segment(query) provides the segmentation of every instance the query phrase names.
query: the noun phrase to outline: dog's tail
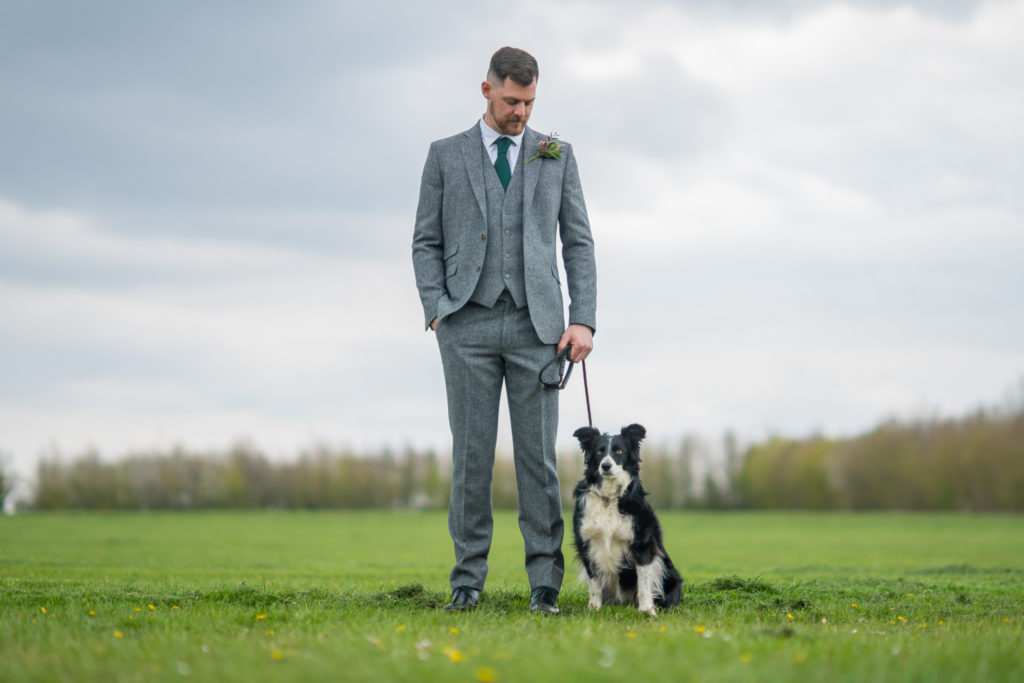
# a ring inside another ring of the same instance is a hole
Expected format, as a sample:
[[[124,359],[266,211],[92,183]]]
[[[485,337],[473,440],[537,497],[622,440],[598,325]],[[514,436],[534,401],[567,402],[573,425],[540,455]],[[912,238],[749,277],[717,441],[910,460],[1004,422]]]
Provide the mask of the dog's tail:
[[[655,601],[658,606],[663,607],[673,607],[679,604],[681,600],[681,591],[684,580],[678,571],[675,567],[667,553],[663,551],[662,559],[664,564],[663,583],[663,592]]]

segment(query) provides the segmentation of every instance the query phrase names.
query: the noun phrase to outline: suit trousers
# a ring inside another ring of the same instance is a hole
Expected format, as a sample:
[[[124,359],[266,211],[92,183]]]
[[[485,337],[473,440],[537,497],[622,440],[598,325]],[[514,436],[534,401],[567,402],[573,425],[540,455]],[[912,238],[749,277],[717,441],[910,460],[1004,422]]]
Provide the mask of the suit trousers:
[[[483,589],[493,529],[492,484],[501,389],[505,385],[512,430],[514,462],[519,500],[519,525],[525,545],[525,565],[531,589],[541,586],[560,588],[564,572],[562,514],[555,453],[559,391],[543,387],[538,378],[539,369],[555,356],[555,345],[541,343],[526,307],[517,308],[506,290],[492,308],[470,303],[440,321],[436,332],[445,377],[449,418],[453,441],[452,489],[449,510],[449,530],[454,546],[456,562],[449,578],[453,589],[462,586]]]

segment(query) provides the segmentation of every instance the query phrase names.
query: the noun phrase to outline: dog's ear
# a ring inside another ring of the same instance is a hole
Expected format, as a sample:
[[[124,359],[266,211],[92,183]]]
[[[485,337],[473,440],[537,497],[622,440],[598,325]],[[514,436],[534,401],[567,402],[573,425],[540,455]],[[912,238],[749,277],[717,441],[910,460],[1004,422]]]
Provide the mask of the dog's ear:
[[[579,440],[582,448],[585,452],[590,449],[595,439],[600,435],[600,431],[592,427],[581,427],[574,432],[573,436]]]
[[[641,425],[635,423],[622,428],[621,435],[628,439],[632,447],[635,449],[640,443],[646,435],[646,429]]]

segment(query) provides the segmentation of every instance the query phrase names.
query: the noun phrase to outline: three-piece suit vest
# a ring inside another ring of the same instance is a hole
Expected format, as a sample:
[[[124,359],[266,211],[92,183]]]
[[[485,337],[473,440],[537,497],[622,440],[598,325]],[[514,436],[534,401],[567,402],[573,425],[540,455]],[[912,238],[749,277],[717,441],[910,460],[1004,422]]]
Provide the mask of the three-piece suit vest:
[[[486,242],[485,257],[478,283],[469,301],[491,308],[505,289],[509,291],[516,306],[521,308],[526,305],[523,247],[523,186],[524,166],[523,153],[519,155],[507,189],[503,188],[486,150],[481,148],[485,159],[484,171],[487,217],[486,233],[481,233]]]

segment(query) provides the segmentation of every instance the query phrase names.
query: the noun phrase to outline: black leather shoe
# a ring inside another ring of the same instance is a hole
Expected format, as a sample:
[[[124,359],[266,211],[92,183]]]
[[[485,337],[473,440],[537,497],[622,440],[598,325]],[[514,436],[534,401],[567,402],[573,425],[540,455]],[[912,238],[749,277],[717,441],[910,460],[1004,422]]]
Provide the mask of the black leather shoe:
[[[454,589],[452,596],[452,602],[442,608],[446,611],[464,611],[476,607],[479,597],[480,591],[476,589],[465,586],[461,586]]]
[[[539,586],[531,591],[530,612],[541,612],[556,615],[560,613],[557,602],[558,590],[545,586]]]

